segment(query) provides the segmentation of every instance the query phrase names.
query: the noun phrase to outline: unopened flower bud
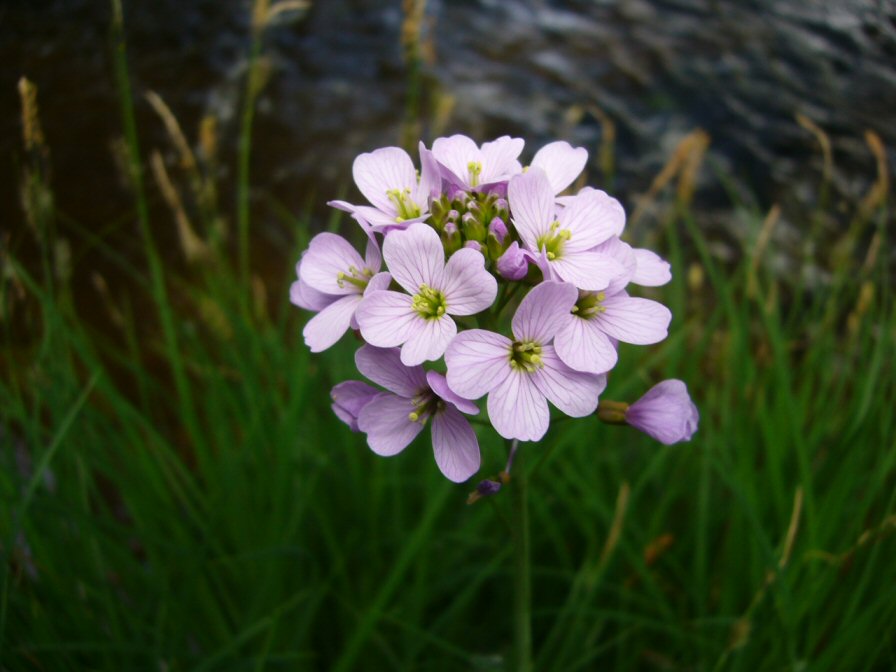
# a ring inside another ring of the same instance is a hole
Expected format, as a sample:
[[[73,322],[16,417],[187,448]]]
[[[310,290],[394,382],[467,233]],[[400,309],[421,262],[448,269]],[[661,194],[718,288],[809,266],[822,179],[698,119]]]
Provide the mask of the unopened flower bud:
[[[477,218],[472,212],[466,212],[462,217],[461,222],[461,226],[464,236],[468,240],[475,240],[481,242],[485,242],[486,238],[486,230],[483,224]]]
[[[449,255],[458,250],[462,245],[462,239],[458,227],[454,222],[448,221],[444,226],[441,238],[447,254]]]
[[[519,280],[526,276],[528,269],[528,262],[526,257],[520,248],[518,242],[514,241],[497,261],[497,269],[500,275],[505,278],[511,280]]]
[[[448,221],[456,223],[460,217],[459,212],[455,209],[450,209],[447,214],[446,217]]]
[[[501,490],[502,484],[499,480],[486,479],[479,482],[475,490],[468,495],[467,504],[472,504],[482,498],[492,496],[496,494]]]
[[[682,441],[688,441],[696,431],[699,423],[699,412],[691,400],[684,382],[674,379],[661,381],[625,410],[625,419],[628,424],[645,433],[664,444],[669,445]]]
[[[507,228],[503,220],[499,217],[494,217],[489,224],[489,233],[495,236],[499,244],[503,244],[504,240],[508,233]]]
[[[358,432],[358,416],[365,405],[381,394],[379,390],[359,381],[346,381],[335,386],[331,391],[332,409],[339,419],[349,426],[352,431]]]
[[[469,240],[464,243],[463,247],[473,249],[477,251],[482,252],[482,245],[478,242],[474,240]]]

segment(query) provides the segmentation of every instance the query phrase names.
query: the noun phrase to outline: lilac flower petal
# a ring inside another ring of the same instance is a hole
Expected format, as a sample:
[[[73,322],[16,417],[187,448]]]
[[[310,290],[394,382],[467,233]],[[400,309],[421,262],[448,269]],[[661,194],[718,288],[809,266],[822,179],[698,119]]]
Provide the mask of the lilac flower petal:
[[[525,296],[512,319],[512,331],[517,341],[532,341],[542,344],[548,343],[553,337],[560,325],[562,317],[570,313],[578,298],[578,293],[572,284],[547,281],[536,286]]]
[[[313,353],[321,352],[329,348],[339,340],[349,328],[351,320],[361,300],[361,296],[357,294],[342,297],[322,310],[305,325],[303,333],[305,343]]]
[[[617,261],[608,255],[602,253],[589,250],[566,255],[548,262],[552,269],[562,280],[572,284],[581,290],[597,291],[606,289],[614,279],[625,273],[624,267]]]
[[[580,318],[574,315],[570,315],[562,320],[562,325],[555,335],[553,344],[557,354],[566,365],[575,370],[592,373],[604,373],[610,370],[616,365],[618,358],[617,351],[610,339],[600,328],[597,320]]]
[[[330,395],[332,400],[332,409],[339,419],[349,426],[352,431],[359,431],[358,424],[358,416],[363,407],[372,400],[383,393],[379,390],[360,381],[350,380],[338,384],[332,388]]]
[[[532,168],[525,173],[513,177],[508,184],[508,198],[512,214],[512,221],[525,246],[532,251],[538,250],[537,238],[548,231],[553,220],[554,208],[554,194],[549,181],[543,170],[539,168]]]
[[[475,433],[469,423],[456,408],[449,406],[433,416],[431,422],[432,441],[435,460],[442,474],[451,481],[458,483],[465,481],[478,471],[481,463],[478,441]]]
[[[562,412],[572,417],[584,417],[593,413],[597,408],[599,397],[606,387],[606,375],[575,371],[565,365],[557,355],[552,346],[543,346],[541,355],[544,366],[531,374],[532,382],[547,399]]]
[[[382,263],[382,257],[380,249],[375,237],[370,237],[367,243],[365,254],[365,267],[374,272],[378,272]]]
[[[555,195],[560,193],[568,187],[581,173],[587,163],[588,153],[586,149],[581,147],[573,148],[567,141],[558,141],[547,144],[537,151],[530,166],[543,169],[549,180],[553,191]]]
[[[406,220],[402,222],[396,222],[396,217],[371,206],[354,206],[353,217],[368,224],[370,230],[381,233],[388,227],[406,228],[411,223],[422,220],[426,216],[411,220]]]
[[[378,291],[387,290],[391,282],[391,275],[385,271],[374,275],[368,282],[367,286],[363,292],[363,296],[367,296],[373,292]],[[360,330],[360,324],[358,323],[356,314],[352,316],[351,324],[351,328],[355,330]]]
[[[644,249],[634,249],[633,252],[635,259],[635,269],[630,282],[643,286],[661,286],[667,284],[671,279],[671,275],[670,264],[650,250]]]
[[[427,383],[434,393],[443,400],[448,402],[464,413],[472,415],[478,414],[479,410],[478,406],[470,400],[461,397],[452,391],[449,387],[445,376],[435,371],[427,371],[426,376]]]
[[[626,420],[629,424],[646,433],[655,439],[667,445],[690,440],[698,428],[699,420],[699,413],[689,396],[686,385],[680,380],[673,379],[663,381],[652,388],[643,396],[626,410]]]
[[[437,161],[459,180],[461,186],[470,185],[470,178],[468,166],[470,162],[481,161],[481,153],[475,142],[467,136],[457,134],[446,138],[437,138],[433,143],[432,152]]]
[[[322,293],[310,287],[300,279],[292,283],[290,290],[290,302],[301,308],[317,312],[325,308],[339,298],[338,296]]]
[[[634,274],[636,267],[636,261],[633,249],[626,243],[617,236],[612,236],[599,246],[595,247],[593,251],[604,253],[610,256],[620,263],[625,270],[624,273],[614,278],[605,290],[607,295],[612,295],[624,290]]]
[[[478,399],[500,384],[510,373],[510,356],[511,341],[503,335],[480,329],[472,329],[459,333],[451,343],[445,353],[445,360],[447,367],[447,383],[451,390],[463,398]]]
[[[482,173],[480,177],[481,184],[488,184],[499,180],[506,179],[513,175],[518,174],[522,171],[522,167],[517,159],[524,148],[524,140],[520,138],[512,138],[508,136],[502,136],[493,141],[484,143],[481,148],[482,164]]]
[[[601,304],[605,310],[594,318],[605,333],[623,342],[640,345],[656,344],[666,338],[672,315],[668,308],[658,302],[646,299],[630,297],[623,292],[605,299]]]
[[[428,389],[426,373],[421,366],[408,367],[401,363],[399,348],[380,348],[366,344],[355,352],[355,363],[360,373],[367,378],[397,395],[402,397],[413,398]]]
[[[392,456],[402,451],[423,430],[423,423],[411,421],[408,416],[415,410],[413,400],[389,394],[384,394],[372,400],[361,409],[358,419],[359,430],[367,434],[368,444],[372,451],[382,456]]]
[[[327,294],[342,295],[360,293],[360,289],[350,283],[338,284],[338,273],[348,273],[351,266],[359,270],[366,266],[361,257],[348,241],[338,235],[330,233],[319,233],[311,240],[309,248],[303,256],[299,267],[300,279],[314,289]]]
[[[426,149],[425,144],[421,141],[418,146],[421,163],[421,175],[419,183],[414,196],[414,201],[424,210],[428,211],[428,206],[430,198],[438,198],[441,193],[441,172],[438,164],[431,150]]]
[[[571,236],[564,246],[565,252],[576,252],[590,249],[612,237],[621,234],[625,224],[625,213],[618,201],[608,196],[604,191],[594,190],[577,195],[560,213],[558,217],[562,228],[571,231]]]
[[[525,277],[528,272],[528,262],[529,258],[525,252],[519,246],[518,242],[514,241],[497,260],[496,267],[499,274],[503,277],[510,280],[519,280]]]
[[[373,291],[364,297],[357,309],[356,316],[363,338],[373,345],[380,347],[391,347],[400,345],[406,341],[420,316],[412,307],[412,298],[406,294],[390,291]]]
[[[403,231],[392,231],[386,237],[383,244],[383,255],[393,278],[410,294],[416,294],[422,285],[437,288],[441,288],[444,263],[444,249],[437,233],[432,227],[421,223],[414,223]]]
[[[445,296],[447,313],[457,315],[473,315],[490,307],[494,301],[497,293],[497,283],[493,275],[485,269],[485,259],[482,253],[471,248],[463,248],[454,253],[450,258],[444,269],[441,290]]]
[[[407,366],[417,365],[425,361],[433,361],[439,359],[457,333],[457,326],[447,314],[437,319],[428,319],[419,317],[413,322],[407,339],[401,349],[401,361]]]
[[[397,215],[396,205],[388,197],[387,192],[396,189],[400,191],[407,189],[411,193],[415,192],[418,184],[414,165],[410,157],[404,150],[397,147],[384,147],[371,152],[359,155],[354,161],[352,171],[355,182],[362,193],[373,206],[386,213]]]
[[[498,434],[507,439],[517,439],[523,441],[536,441],[541,439],[547,431],[549,424],[549,411],[546,399],[532,381],[531,375],[519,370],[510,370],[509,375],[488,394],[487,407],[490,421]]]

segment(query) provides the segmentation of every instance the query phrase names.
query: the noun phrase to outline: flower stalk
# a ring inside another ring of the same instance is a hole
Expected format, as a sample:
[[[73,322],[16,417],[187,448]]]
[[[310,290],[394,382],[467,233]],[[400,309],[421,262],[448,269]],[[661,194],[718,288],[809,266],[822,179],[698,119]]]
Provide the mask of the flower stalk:
[[[518,450],[518,440],[509,441],[510,456],[514,469],[510,484],[511,496],[511,520],[513,540],[514,572],[513,645],[513,669],[519,672],[532,672],[531,592],[530,537],[527,493],[528,487],[524,451]]]

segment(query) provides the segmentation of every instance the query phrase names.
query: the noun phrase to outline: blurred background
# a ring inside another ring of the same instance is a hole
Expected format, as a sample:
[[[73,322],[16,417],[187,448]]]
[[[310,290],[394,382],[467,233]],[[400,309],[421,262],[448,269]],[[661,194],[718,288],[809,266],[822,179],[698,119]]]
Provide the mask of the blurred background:
[[[0,441],[2,448],[0,663],[4,669],[390,669],[429,670],[508,669],[510,581],[502,499],[465,508],[466,489],[440,481],[423,441],[395,460],[379,460],[329,413],[326,389],[353,373],[351,341],[313,358],[301,343],[302,313],[287,303],[298,253],[317,230],[357,231],[324,204],[335,197],[359,203],[350,163],[360,152],[462,132],[482,142],[504,134],[526,138],[523,163],[544,143],[560,138],[589,149],[588,182],[617,196],[627,209],[629,242],[652,246],[673,262],[674,283],[650,294],[674,309],[670,340],[656,348],[626,348],[607,394],[630,401],[662,376],[686,379],[704,419],[694,442],[668,450],[590,419],[557,428],[533,481],[537,669],[888,669],[896,664],[894,554],[894,338],[891,176],[896,164],[896,4],[890,0],[733,2],[729,0],[513,1],[98,0],[6,1],[0,7],[0,171],[3,342]],[[503,446],[484,436],[483,478],[502,467]]]

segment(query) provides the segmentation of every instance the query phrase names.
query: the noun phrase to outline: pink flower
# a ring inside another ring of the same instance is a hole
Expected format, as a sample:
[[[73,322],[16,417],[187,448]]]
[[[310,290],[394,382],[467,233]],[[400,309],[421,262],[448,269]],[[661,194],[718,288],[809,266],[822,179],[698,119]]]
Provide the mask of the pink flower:
[[[510,245],[496,262],[496,268],[499,274],[503,277],[510,280],[520,280],[525,277],[528,271],[528,265],[529,261],[527,257],[528,253],[520,249],[518,242],[514,241]]]
[[[432,152],[436,160],[442,167],[442,174],[450,184],[459,189],[484,191],[495,184],[507,181],[512,176],[521,172],[522,167],[517,159],[523,148],[525,142],[520,138],[512,138],[503,136],[491,142],[485,142],[480,149],[470,137],[458,134],[448,137],[438,138],[433,143]]]
[[[631,297],[623,290],[613,294],[606,292],[588,292],[580,291],[576,302],[570,312],[560,317],[554,343],[557,354],[563,362],[575,370],[593,373],[603,373],[609,371],[617,363],[617,354],[614,340],[639,345],[654,344],[666,338],[672,313],[660,303],[647,299]]]
[[[332,206],[350,213],[363,224],[369,224],[373,230],[382,231],[388,227],[405,228],[409,223],[423,221],[429,216],[429,199],[440,192],[441,180],[439,168],[431,153],[421,142],[419,146],[421,161],[421,174],[418,179],[411,157],[402,149],[397,147],[385,147],[358,156],[353,163],[353,177],[358,188],[373,206],[357,206],[338,199],[327,203]]]
[[[364,339],[377,347],[401,346],[401,360],[408,367],[440,358],[457,332],[457,327],[450,315],[472,315],[488,308],[497,296],[497,281],[484,267],[485,261],[481,252],[468,248],[463,248],[455,252],[446,263],[442,244],[436,231],[426,224],[416,223],[401,231],[392,231],[384,240],[383,253],[393,278],[408,294],[392,291],[378,291],[369,293],[358,307],[357,318]]]
[[[512,320],[513,339],[485,330],[475,329],[462,332],[452,342],[445,353],[448,387],[463,398],[475,399],[488,394],[487,406],[491,423],[503,438],[536,441],[543,437],[549,426],[548,401],[571,417],[582,417],[593,413],[606,383],[606,377],[572,370],[561,361],[550,344],[562,317],[569,313],[576,301],[578,293],[573,285],[548,281],[534,287],[522,301]]]
[[[322,233],[315,236],[297,266],[298,281],[292,284],[290,293],[292,302],[300,307],[320,312],[306,324],[303,333],[305,341],[312,352],[320,352],[335,344],[354,322],[355,312],[365,294],[388,287],[391,280],[389,273],[378,273],[381,263],[380,252],[375,242],[369,239],[364,260],[344,238],[332,233]]]
[[[369,447],[378,455],[391,456],[400,453],[422,430],[427,421],[431,419],[431,434],[435,460],[441,472],[453,482],[464,482],[479,470],[480,454],[476,434],[461,413],[476,414],[479,410],[475,404],[454,394],[448,387],[444,376],[434,371],[425,372],[422,366],[407,367],[403,365],[397,348],[383,349],[365,345],[356,352],[355,360],[358,370],[369,379],[387,389],[364,404],[359,413],[357,423],[360,430],[366,433]]]
[[[544,170],[534,167],[525,173],[514,177],[508,185],[508,196],[514,224],[526,249],[536,255],[544,254],[546,278],[551,274],[582,289],[597,291],[606,288],[615,277],[624,273],[625,269],[611,256],[593,249],[608,239],[621,233],[625,222],[625,214],[618,202],[597,189],[574,196],[557,215],[553,189]]]
[[[628,407],[625,413],[625,419],[627,423],[666,445],[689,440],[697,430],[699,421],[699,413],[689,396],[685,382],[675,379],[669,379],[656,384],[636,402]]]

